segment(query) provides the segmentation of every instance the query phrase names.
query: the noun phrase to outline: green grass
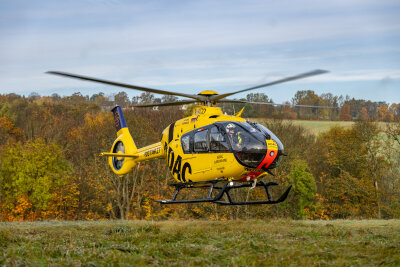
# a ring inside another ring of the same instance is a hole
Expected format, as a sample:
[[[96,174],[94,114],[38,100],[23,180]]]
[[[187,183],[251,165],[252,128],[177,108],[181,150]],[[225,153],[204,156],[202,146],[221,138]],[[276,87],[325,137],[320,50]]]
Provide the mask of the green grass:
[[[350,128],[354,125],[355,121],[328,121],[308,120],[284,120],[292,123],[295,125],[299,125],[303,127],[311,133],[317,135],[322,132],[326,132],[327,131],[332,127],[336,126],[340,126],[346,128]],[[250,121],[263,122],[269,119],[261,118],[251,118]],[[383,130],[385,129],[387,123],[383,122],[378,122],[378,126]]]
[[[307,130],[316,135],[322,132],[328,131],[331,127],[336,126],[340,126],[345,128],[349,128],[353,126],[354,122],[350,121],[327,121],[307,120],[284,120],[292,123],[295,125],[299,125],[303,127]],[[253,121],[259,122],[261,123],[269,119],[261,118],[251,118],[248,120]]]
[[[302,126],[308,130],[312,133],[317,135],[319,133],[328,131],[330,128],[336,126],[340,126],[346,128],[351,128],[354,124],[354,122],[348,121],[321,121],[301,120],[292,120],[294,121],[290,121],[295,125],[299,125]]]
[[[324,221],[260,220],[239,221],[169,221],[157,222],[135,221],[61,222],[7,223],[0,223],[0,265],[12,266],[21,265],[35,266],[42,265],[74,265],[92,266],[115,265],[119,266],[134,265],[195,266],[215,265],[222,266],[372,266],[380,265],[391,266],[400,266],[400,220],[366,220],[362,221],[350,220]]]

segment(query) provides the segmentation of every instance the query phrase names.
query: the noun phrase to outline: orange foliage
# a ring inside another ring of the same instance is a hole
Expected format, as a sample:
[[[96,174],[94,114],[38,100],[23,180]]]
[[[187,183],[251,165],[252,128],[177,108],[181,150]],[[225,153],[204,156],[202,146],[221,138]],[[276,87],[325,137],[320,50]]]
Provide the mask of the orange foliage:
[[[363,121],[367,121],[369,118],[369,116],[366,108],[364,106],[361,111],[361,120]]]
[[[388,107],[387,105],[383,105],[377,108],[379,117],[379,120],[387,122],[390,122],[394,120],[394,116],[392,112],[392,110],[388,109]]]
[[[346,121],[351,120],[350,110],[350,106],[346,103],[346,105],[345,103],[341,109],[340,114],[340,119]]]

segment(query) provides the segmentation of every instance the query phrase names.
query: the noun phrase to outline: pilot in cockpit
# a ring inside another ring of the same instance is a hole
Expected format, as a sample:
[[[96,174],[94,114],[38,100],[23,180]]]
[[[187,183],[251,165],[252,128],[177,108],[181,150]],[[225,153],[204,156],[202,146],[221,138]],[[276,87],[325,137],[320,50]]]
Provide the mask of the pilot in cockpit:
[[[239,127],[238,127],[232,123],[229,123],[226,127],[226,129],[232,144],[232,146],[236,146],[233,148],[236,149],[241,148],[242,144],[242,140],[241,133]]]

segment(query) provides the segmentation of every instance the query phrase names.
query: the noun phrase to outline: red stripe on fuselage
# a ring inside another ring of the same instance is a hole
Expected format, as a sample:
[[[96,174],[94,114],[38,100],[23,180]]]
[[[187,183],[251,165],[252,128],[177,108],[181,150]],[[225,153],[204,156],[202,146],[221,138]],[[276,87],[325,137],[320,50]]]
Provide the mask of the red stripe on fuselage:
[[[268,168],[272,163],[275,159],[278,153],[278,150],[272,150],[268,149],[266,155],[264,159],[256,169],[262,169],[263,167]],[[273,153],[274,151],[273,156],[270,155],[272,151]]]
[[[256,169],[262,169],[262,167],[268,168],[270,166],[277,156],[278,152],[278,150],[267,150],[266,156]],[[261,172],[257,172],[253,171],[251,172],[250,172],[241,178],[239,181],[249,181],[253,180],[263,173]],[[272,157],[269,153],[274,152],[274,154]]]

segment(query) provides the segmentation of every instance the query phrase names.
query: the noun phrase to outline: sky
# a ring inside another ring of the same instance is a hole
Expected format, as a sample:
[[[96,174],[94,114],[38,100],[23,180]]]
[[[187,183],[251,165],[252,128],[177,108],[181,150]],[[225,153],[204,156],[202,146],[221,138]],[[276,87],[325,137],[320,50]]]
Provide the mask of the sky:
[[[400,0],[388,0],[279,1],[253,0],[247,1],[223,0],[175,1],[66,0],[62,1],[46,0],[40,1],[0,0],[0,94],[14,93],[28,95],[33,92],[43,95],[57,94],[64,96],[79,92],[86,96],[103,91],[108,96],[124,90],[130,96],[140,95],[141,92],[45,74],[46,71],[62,71],[147,87],[193,94],[206,90],[214,90],[221,94],[238,90],[316,69],[323,69],[331,71],[326,74],[256,90],[253,93],[265,93],[277,103],[289,102],[298,90],[313,90],[319,94],[348,95],[352,98],[400,104]],[[239,94],[235,98],[245,97]]]

